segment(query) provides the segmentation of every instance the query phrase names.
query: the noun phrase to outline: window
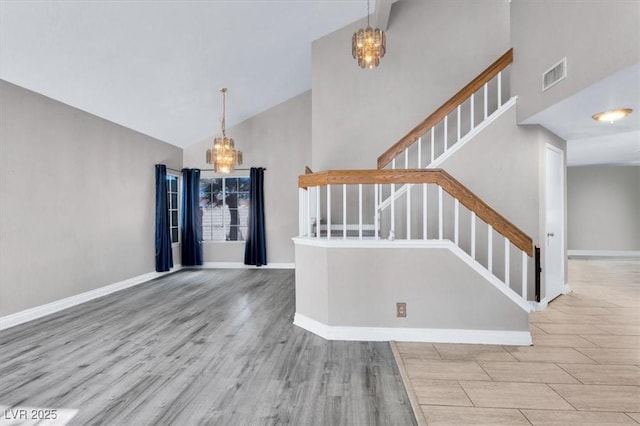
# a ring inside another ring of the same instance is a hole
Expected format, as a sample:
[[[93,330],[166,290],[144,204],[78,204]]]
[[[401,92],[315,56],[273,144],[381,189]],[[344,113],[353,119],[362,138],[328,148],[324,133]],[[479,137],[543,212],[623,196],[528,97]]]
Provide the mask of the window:
[[[202,217],[202,235],[204,241],[245,241],[248,231],[249,197],[249,191],[250,177],[217,177],[215,178],[201,178],[200,183],[200,206]]]
[[[167,175],[167,191],[169,203],[169,219],[171,238],[172,243],[179,243],[179,226],[178,201],[179,203],[178,194],[178,177],[174,176]]]

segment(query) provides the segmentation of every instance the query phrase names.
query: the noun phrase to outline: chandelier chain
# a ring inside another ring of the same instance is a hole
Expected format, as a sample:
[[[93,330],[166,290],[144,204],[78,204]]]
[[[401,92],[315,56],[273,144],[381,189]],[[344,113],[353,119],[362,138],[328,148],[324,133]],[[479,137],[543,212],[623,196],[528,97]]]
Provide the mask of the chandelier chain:
[[[370,27],[370,7],[369,0],[367,0],[367,27]]]
[[[223,137],[226,137],[225,119],[226,113],[226,93],[227,89],[225,88],[221,88],[220,91],[223,95],[223,112],[221,121],[221,125]]]

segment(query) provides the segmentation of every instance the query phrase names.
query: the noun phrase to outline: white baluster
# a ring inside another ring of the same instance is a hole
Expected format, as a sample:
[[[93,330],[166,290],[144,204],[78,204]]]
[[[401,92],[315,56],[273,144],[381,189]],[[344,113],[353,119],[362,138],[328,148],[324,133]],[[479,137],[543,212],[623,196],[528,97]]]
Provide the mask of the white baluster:
[[[406,206],[407,212],[406,237],[407,241],[411,239],[411,188],[410,184],[407,188],[406,196],[407,198]]]
[[[421,159],[422,155],[422,137],[419,137],[418,142],[418,167],[419,169],[422,168],[422,163]]]
[[[391,219],[390,236],[394,237],[395,235],[395,184],[391,184]]]
[[[392,161],[392,169],[395,169],[396,167],[396,162],[395,157]]]
[[[471,212],[471,255],[473,259],[475,259],[476,245],[476,216],[475,212]]]
[[[470,129],[472,129],[475,127],[474,118],[474,98],[475,94],[472,94],[470,98]]]
[[[320,194],[320,185],[314,188],[316,188],[316,238],[320,238],[321,228],[320,209],[321,211],[320,203],[321,199]]]
[[[498,92],[497,97],[497,104],[498,108],[500,108],[502,104],[501,100],[502,94],[502,73],[501,70],[498,74],[497,83],[497,88]]]
[[[484,119],[486,119],[488,115],[488,83],[485,83],[484,86],[483,90],[484,92]]]
[[[327,239],[331,239],[331,186],[329,183],[327,186]]]
[[[307,190],[307,237],[310,238],[312,237],[312,231],[311,212],[311,190],[314,188],[308,187]]]
[[[428,237],[427,228],[428,217],[427,210],[427,183],[423,183],[423,238],[425,241]]]
[[[347,239],[347,185],[343,183],[343,239]]]
[[[509,288],[510,284],[509,267],[510,267],[509,263],[510,263],[509,259],[510,253],[510,244],[509,240],[505,236],[504,241],[505,261],[504,266],[505,264],[505,283]]]
[[[375,184],[374,187],[374,237],[376,240],[379,239],[379,184]]]
[[[444,151],[445,153],[448,149],[448,116],[445,116],[444,121]]]
[[[435,158],[435,127],[432,127],[431,130],[431,162],[433,162]]]
[[[493,240],[492,236],[493,230],[492,225],[488,224],[487,237],[487,242],[488,246],[487,248],[488,258],[488,262],[487,267],[490,273],[491,272],[492,272],[493,261],[492,259],[493,255],[492,244]]]
[[[439,225],[439,239],[442,240],[443,238],[443,190],[441,186],[439,186],[438,189],[438,203]]]
[[[522,251],[522,296],[526,301],[528,296],[527,289],[527,271],[528,257],[526,253],[527,252]]]
[[[405,167],[403,168],[408,169],[409,167],[409,149],[407,148],[404,153],[405,155]]]
[[[362,200],[362,184],[359,184],[358,190],[359,192],[359,239],[362,240],[363,236],[363,225]]]
[[[454,200],[454,223],[455,221],[454,228],[454,241],[456,245],[459,245],[459,201],[456,197]]]
[[[461,106],[460,104],[457,108],[457,140],[458,142],[461,138]]]

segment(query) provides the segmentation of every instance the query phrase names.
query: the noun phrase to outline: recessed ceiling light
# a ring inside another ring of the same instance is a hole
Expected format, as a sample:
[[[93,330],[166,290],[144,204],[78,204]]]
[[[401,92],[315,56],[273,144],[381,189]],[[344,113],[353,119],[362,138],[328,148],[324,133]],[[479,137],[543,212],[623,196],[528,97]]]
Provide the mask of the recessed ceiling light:
[[[614,123],[613,122],[624,118],[630,114],[633,110],[630,108],[626,108],[622,109],[617,109],[599,113],[592,116],[593,119],[597,121]]]

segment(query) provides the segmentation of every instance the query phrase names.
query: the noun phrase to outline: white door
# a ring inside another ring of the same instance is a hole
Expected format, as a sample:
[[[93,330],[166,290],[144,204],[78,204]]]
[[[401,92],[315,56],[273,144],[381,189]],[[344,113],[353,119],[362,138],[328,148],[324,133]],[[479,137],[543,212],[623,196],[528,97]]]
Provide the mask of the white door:
[[[563,293],[565,285],[564,280],[565,276],[564,270],[564,175],[563,152],[551,145],[547,145],[545,159],[546,168],[545,201],[546,210],[544,244],[544,267],[543,272],[545,280],[545,292],[544,297],[548,302]]]

